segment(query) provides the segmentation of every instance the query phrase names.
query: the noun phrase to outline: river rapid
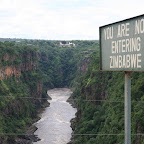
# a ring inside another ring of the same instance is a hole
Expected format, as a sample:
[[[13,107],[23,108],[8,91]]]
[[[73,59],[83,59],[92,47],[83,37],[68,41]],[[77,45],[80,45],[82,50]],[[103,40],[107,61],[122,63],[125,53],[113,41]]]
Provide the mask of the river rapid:
[[[72,130],[70,126],[70,120],[75,117],[76,109],[71,106],[72,105],[68,103],[67,100],[70,96],[72,93],[72,91],[70,89],[66,88],[62,88],[58,89],[53,89],[48,91],[48,95],[53,99],[48,101],[50,102],[50,107],[47,107],[40,117],[42,118],[34,125],[38,128],[37,130],[34,134],[38,136],[41,140],[42,141],[35,142],[32,144],[66,144],[70,141]]]

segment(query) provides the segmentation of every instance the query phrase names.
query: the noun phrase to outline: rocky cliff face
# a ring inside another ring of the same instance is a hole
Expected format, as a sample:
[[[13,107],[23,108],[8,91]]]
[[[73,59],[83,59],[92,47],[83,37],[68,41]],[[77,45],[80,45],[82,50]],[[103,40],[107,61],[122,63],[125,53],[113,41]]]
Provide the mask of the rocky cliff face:
[[[28,52],[28,55],[26,55],[26,59],[28,59],[28,62],[20,63],[21,64],[16,65],[14,64],[3,66],[0,68],[0,79],[7,79],[9,77],[13,77],[13,76],[17,77],[21,76],[22,72],[33,70],[37,70],[38,68],[37,63],[35,61],[31,60],[31,56],[32,57]],[[10,61],[11,63],[14,62],[15,58],[15,56],[12,56],[12,58],[10,58],[9,54],[5,53],[7,54],[2,58],[4,62],[6,62]],[[19,58],[21,62],[23,61],[23,59],[24,55],[19,55]]]
[[[7,47],[7,44],[0,44],[1,45],[0,50],[0,97],[0,124],[1,130],[0,128],[0,133],[26,133],[26,128],[27,126],[32,124],[37,117],[38,111],[38,109],[42,108],[45,101],[39,99],[44,96],[43,91],[43,86],[42,75],[38,67],[38,59],[37,52],[31,48],[27,47],[20,47],[19,50],[16,46],[11,47]],[[15,138],[18,136],[8,136],[2,135],[4,136],[0,136],[0,143],[16,143]]]
[[[88,65],[90,62],[91,58],[89,57],[83,60],[82,61],[80,65],[79,67],[78,65],[78,70],[81,76],[82,75],[88,70]]]
[[[81,74],[79,75],[83,75],[88,69],[88,65],[90,64],[91,59],[91,55],[89,54],[92,54],[93,50],[88,49],[88,50],[83,52],[81,57],[80,58],[80,63],[78,67],[78,72]]]

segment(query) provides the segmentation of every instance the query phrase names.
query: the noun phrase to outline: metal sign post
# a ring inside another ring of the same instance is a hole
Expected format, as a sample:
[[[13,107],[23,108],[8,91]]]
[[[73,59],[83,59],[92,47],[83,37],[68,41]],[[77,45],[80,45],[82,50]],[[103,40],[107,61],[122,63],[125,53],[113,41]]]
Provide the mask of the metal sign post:
[[[99,28],[100,40],[100,70],[105,71],[124,71],[125,73],[125,104],[124,108],[125,114],[125,144],[131,144],[131,71],[135,72],[136,71],[144,71],[144,15],[140,15],[140,16],[135,17],[121,21],[106,25]]]
[[[125,72],[125,144],[131,144],[131,72]]]

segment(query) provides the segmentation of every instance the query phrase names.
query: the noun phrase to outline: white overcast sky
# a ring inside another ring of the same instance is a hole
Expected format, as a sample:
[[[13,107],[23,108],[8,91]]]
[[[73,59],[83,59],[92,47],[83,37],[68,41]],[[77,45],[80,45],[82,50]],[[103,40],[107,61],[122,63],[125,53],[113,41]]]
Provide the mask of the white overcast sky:
[[[0,38],[19,38],[36,39],[59,40],[99,40],[99,27],[104,25],[125,19],[139,15],[144,14],[144,0],[0,0]]]

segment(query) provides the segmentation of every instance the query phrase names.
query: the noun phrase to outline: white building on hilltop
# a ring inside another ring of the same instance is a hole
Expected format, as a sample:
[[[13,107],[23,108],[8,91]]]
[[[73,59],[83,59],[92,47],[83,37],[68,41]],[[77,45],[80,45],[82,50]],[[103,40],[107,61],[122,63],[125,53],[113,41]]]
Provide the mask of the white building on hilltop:
[[[77,46],[73,43],[71,42],[66,42],[66,44],[63,44],[61,41],[59,45],[60,46],[65,46],[63,47],[68,46],[75,46],[73,47]]]

